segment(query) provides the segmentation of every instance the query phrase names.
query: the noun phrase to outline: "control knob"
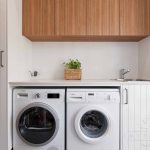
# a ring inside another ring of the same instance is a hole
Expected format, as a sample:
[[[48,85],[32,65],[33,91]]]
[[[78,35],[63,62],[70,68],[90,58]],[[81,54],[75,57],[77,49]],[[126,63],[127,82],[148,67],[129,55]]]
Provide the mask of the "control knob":
[[[107,99],[109,102],[112,98],[112,96],[111,95],[107,95]]]
[[[34,95],[35,99],[39,99],[41,97],[40,93],[37,93]]]

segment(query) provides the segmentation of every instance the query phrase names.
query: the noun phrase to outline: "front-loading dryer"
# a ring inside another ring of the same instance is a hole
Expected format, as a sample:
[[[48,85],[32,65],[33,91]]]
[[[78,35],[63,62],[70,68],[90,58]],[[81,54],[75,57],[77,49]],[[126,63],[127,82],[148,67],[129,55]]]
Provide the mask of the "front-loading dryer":
[[[119,150],[120,145],[120,141],[119,139],[120,135],[119,130],[120,132],[120,95],[119,90],[118,88],[88,89],[71,89],[71,88],[67,90],[67,150]]]
[[[64,150],[65,146],[65,129],[64,131],[65,125],[65,89],[52,89],[48,88],[44,89],[43,88],[37,89],[22,88],[24,89],[14,89],[13,92],[13,150]]]

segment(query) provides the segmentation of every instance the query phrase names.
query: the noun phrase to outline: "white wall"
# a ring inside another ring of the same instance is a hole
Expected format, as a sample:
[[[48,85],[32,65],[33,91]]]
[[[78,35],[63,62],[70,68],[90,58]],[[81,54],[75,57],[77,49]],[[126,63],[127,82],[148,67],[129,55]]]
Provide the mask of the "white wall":
[[[139,78],[146,79],[150,79],[150,37],[149,37],[145,39],[140,42],[139,43]]]
[[[83,75],[83,79],[110,79],[119,78],[119,70],[122,68],[127,68],[131,69],[131,72],[128,77],[131,78],[136,78],[138,75],[138,43],[123,43],[115,42],[110,43],[90,42],[92,43],[87,42],[69,43],[70,42],[63,43],[65,42],[59,43],[56,42],[52,43],[33,43],[32,52],[32,61],[33,59],[32,65],[34,70],[38,70],[40,72],[39,79],[63,79],[63,67],[62,63],[70,58],[75,58],[79,59],[82,63]]]
[[[73,43],[69,42],[37,43],[33,43],[28,40],[22,36],[22,0],[8,0],[8,76],[8,81],[17,81],[26,80],[30,79],[29,70],[37,70],[41,73],[37,79],[63,79],[63,67],[62,63],[70,58],[78,58],[82,62],[83,74],[83,79],[102,79],[119,78],[119,70],[122,68],[128,68],[132,70],[128,77],[131,78],[136,78],[138,75],[138,43],[124,43],[114,42],[110,43],[92,42],[93,43],[85,42],[75,42]]]
[[[29,75],[28,71],[31,67],[32,55],[32,43],[28,40],[22,36],[22,17],[21,19],[22,13],[22,0],[8,0],[8,20],[7,18],[8,26],[8,80],[11,81],[17,81],[24,80],[28,79]]]

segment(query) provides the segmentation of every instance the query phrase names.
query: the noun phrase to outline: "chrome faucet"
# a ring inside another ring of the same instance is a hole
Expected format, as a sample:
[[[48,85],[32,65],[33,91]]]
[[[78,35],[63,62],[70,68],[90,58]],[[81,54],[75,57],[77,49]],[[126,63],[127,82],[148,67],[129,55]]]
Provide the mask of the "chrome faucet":
[[[39,73],[37,72],[39,71],[29,71],[29,72],[32,78],[33,77],[37,77]]]
[[[130,72],[129,68],[128,70],[124,69],[121,69],[120,72],[120,77],[121,79],[125,79],[125,75]]]

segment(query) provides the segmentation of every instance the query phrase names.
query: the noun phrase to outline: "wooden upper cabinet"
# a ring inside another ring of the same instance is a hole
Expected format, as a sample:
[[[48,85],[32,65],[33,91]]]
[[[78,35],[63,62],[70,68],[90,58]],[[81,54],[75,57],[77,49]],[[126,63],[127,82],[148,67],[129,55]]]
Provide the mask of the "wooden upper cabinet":
[[[86,35],[86,24],[87,26],[86,17],[86,0],[65,0],[65,35],[68,36],[81,36]]]
[[[120,0],[120,34],[123,36],[147,36],[149,34],[148,16],[148,7],[149,0]]]
[[[108,36],[115,35],[119,35],[119,0],[87,0],[87,34],[90,35]]]
[[[22,0],[23,4],[23,35],[33,41],[58,41],[77,40],[110,41],[137,41],[149,35],[150,35],[150,0]]]
[[[23,35],[24,35],[32,40],[43,40],[49,36],[54,36],[55,31],[54,25],[55,27],[54,19],[55,21],[54,15],[55,15],[54,11],[55,1],[53,0],[23,0]]]
[[[55,0],[55,36],[58,36],[56,37],[60,36],[64,36],[65,34],[65,0]]]

